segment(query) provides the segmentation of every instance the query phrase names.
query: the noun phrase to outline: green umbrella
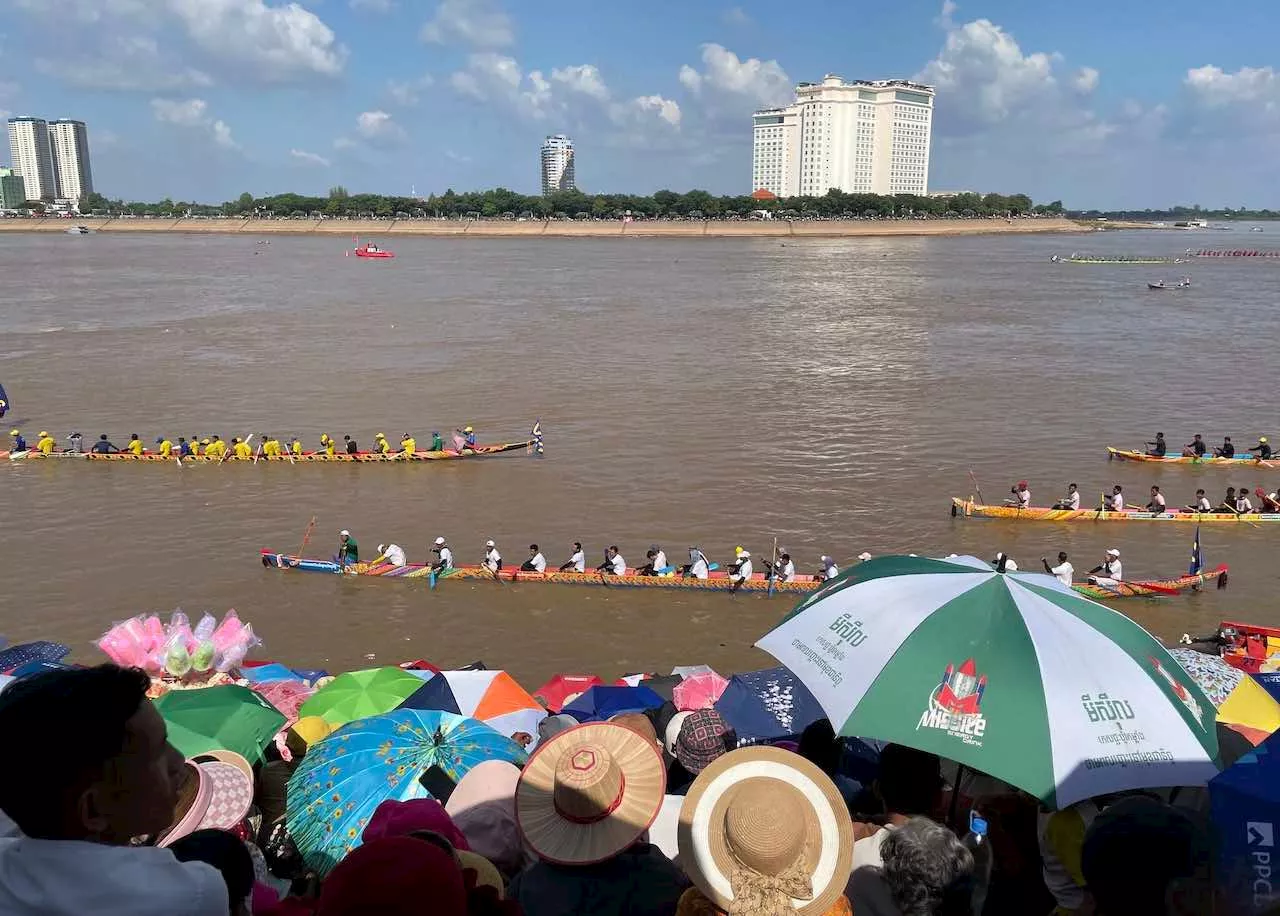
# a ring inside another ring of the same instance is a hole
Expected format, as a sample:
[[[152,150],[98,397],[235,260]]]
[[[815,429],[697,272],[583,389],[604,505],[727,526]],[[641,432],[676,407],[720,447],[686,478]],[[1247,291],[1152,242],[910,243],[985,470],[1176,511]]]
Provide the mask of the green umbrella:
[[[188,758],[214,750],[228,750],[239,753],[252,763],[262,759],[262,751],[286,722],[285,717],[254,691],[240,685],[221,685],[202,689],[172,690],[153,702],[167,724],[170,743]]]
[[[300,709],[300,717],[320,716],[335,727],[360,719],[383,714],[399,707],[401,703],[422,686],[424,680],[397,667],[382,667],[351,672],[340,675],[309,698]]]

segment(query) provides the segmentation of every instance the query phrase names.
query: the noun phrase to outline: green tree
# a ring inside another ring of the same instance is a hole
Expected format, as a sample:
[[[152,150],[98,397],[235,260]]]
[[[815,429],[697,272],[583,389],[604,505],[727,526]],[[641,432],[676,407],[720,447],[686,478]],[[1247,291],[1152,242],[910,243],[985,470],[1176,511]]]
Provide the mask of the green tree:
[[[329,199],[345,199],[350,196],[346,188],[341,185],[337,185],[330,188],[328,193]]]

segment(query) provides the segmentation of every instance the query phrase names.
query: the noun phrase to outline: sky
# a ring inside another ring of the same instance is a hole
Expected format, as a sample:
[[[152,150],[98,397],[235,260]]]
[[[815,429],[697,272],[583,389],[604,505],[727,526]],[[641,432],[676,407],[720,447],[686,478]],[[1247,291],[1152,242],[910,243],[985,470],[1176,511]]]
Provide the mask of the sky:
[[[496,187],[537,193],[540,143],[545,134],[568,133],[576,144],[578,185],[585,191],[647,194],[662,188],[738,194],[751,192],[751,112],[791,100],[794,84],[833,73],[849,79],[909,78],[937,86],[929,189],[1028,194],[1076,208],[1140,208],[1173,205],[1280,207],[1280,70],[1276,0],[1126,0],[1080,0],[1058,5],[1012,0],[809,0],[804,4],[704,0],[297,0],[0,0],[0,109],[11,114],[87,121],[96,189],[112,198],[220,202],[245,192],[325,194],[330,187],[402,195]]]

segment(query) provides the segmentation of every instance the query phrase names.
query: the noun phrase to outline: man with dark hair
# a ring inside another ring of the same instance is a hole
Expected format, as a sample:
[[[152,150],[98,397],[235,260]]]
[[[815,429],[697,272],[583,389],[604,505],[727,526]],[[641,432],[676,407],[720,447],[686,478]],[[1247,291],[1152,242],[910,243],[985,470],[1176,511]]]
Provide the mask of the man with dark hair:
[[[81,916],[92,912],[96,916],[225,916],[229,912],[226,885],[218,871],[202,863],[180,863],[168,849],[128,846],[133,838],[158,835],[171,824],[185,765],[181,755],[168,744],[165,724],[146,694],[150,681],[142,671],[104,665],[95,668],[54,671],[17,682],[0,694],[0,734],[10,736],[8,750],[0,758],[0,809],[16,826],[18,834],[0,839],[0,912],[8,916]]]

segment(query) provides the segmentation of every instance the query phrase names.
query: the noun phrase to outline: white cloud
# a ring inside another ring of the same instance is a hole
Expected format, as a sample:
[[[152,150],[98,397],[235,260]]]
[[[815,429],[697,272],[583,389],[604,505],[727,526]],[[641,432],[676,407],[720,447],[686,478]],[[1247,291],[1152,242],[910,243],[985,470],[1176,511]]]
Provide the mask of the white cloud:
[[[651,113],[661,120],[675,128],[679,128],[682,120],[682,112],[677,102],[665,98],[659,95],[649,95],[633,99],[630,104],[636,111]]]
[[[348,52],[336,41],[334,33],[318,16],[295,3],[271,7],[262,0],[164,0],[182,22],[190,39],[217,60],[249,68],[267,81],[285,82],[316,77],[335,77],[342,72]]]
[[[1081,94],[1090,94],[1098,87],[1100,75],[1098,70],[1090,67],[1082,67],[1076,73],[1072,79],[1072,87]]]
[[[390,114],[381,110],[371,110],[359,114],[356,119],[356,129],[358,134],[367,140],[382,142],[393,142],[405,139],[405,133],[402,127],[396,123]]]
[[[217,145],[226,149],[239,150],[239,145],[235,142],[229,127],[224,121],[215,119],[210,115],[206,101],[198,98],[183,100],[172,100],[156,98],[149,103],[156,121],[187,129],[206,131]]]
[[[349,5],[351,9],[364,12],[384,13],[388,12],[394,8],[393,0],[349,0]]]
[[[323,167],[327,167],[331,164],[330,160],[316,153],[306,151],[294,148],[290,150],[290,155],[293,159],[305,164],[316,165]]]
[[[433,16],[422,28],[421,39],[430,43],[444,44],[454,41],[477,48],[499,48],[511,45],[515,40],[513,23],[508,15],[492,0],[441,0]]]
[[[756,58],[741,59],[733,52],[716,43],[702,44],[702,72],[688,65],[681,66],[678,76],[679,81],[692,93],[722,100],[727,108],[742,110],[744,106],[771,107],[784,104],[792,99],[793,87],[792,80],[776,60],[763,61]]]
[[[1208,65],[1188,70],[1184,82],[1195,101],[1208,107],[1222,107],[1240,104],[1258,105],[1265,111],[1280,115],[1280,72],[1270,66],[1257,68],[1244,66],[1234,73],[1229,73],[1216,66]]]
[[[434,85],[434,78],[428,73],[416,79],[404,81],[388,80],[386,90],[388,95],[394,104],[403,107],[412,107],[417,105],[420,99],[420,92]]]
[[[601,101],[607,101],[611,95],[596,66],[588,64],[552,69],[551,79],[560,84],[570,91],[589,96]]]
[[[73,87],[102,91],[170,91],[210,87],[215,81],[208,73],[182,64],[176,55],[162,48],[153,36],[138,34],[124,35],[104,34],[95,52],[77,54],[69,59],[37,57],[33,62],[37,71],[56,78]]]
[[[460,93],[480,101],[495,102],[516,110],[520,114],[535,120],[543,119],[560,104],[554,97],[551,82],[538,70],[532,70],[526,76],[515,58],[495,52],[488,51],[474,53],[469,56],[466,68],[451,75],[450,84]]]

